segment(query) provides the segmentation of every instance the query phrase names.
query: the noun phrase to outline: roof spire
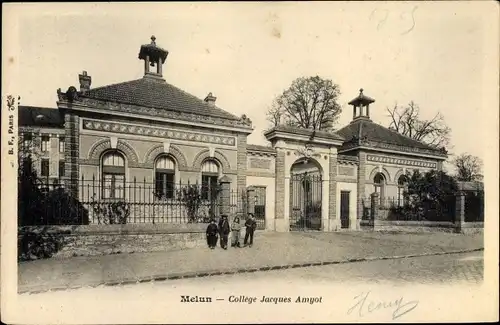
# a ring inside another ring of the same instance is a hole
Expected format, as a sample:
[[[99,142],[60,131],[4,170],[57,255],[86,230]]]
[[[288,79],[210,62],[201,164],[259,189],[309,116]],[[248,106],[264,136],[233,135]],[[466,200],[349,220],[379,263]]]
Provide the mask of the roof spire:
[[[369,112],[369,105],[374,102],[375,102],[375,100],[363,94],[364,89],[360,87],[359,92],[360,92],[358,96],[349,102],[348,104],[353,106],[353,121],[362,118],[366,119],[370,119]],[[366,110],[362,109],[366,107]],[[358,109],[359,107],[359,111],[358,113]]]

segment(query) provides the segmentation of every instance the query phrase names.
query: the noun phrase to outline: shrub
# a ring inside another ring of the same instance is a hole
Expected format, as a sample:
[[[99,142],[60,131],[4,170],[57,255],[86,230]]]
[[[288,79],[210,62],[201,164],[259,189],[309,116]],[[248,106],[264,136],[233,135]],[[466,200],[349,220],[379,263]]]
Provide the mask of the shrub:
[[[29,156],[24,158],[19,170],[18,191],[18,222],[19,226],[35,225],[64,225],[89,224],[89,218],[87,209],[76,199],[72,197],[61,187],[54,183],[54,189],[50,191],[44,191],[47,187],[38,177],[36,172],[32,167],[32,158]]]
[[[62,188],[58,188],[51,191],[45,196],[44,203],[47,210],[47,218],[48,224],[67,225],[85,225],[89,224],[89,215],[88,211],[78,200],[71,196]]]
[[[27,232],[22,235],[20,240],[18,240],[18,261],[24,261],[45,258],[49,258],[53,256],[61,248],[64,243],[63,237],[59,234],[53,234],[45,232],[38,233],[32,232]]]
[[[99,224],[126,224],[129,216],[130,216],[130,208],[129,204],[123,201],[97,201],[93,200],[90,204],[97,219]]]
[[[188,217],[189,222],[196,222],[198,214],[202,201],[201,191],[199,186],[195,185],[188,185],[180,189],[178,193],[179,199],[185,206],[187,211]]]

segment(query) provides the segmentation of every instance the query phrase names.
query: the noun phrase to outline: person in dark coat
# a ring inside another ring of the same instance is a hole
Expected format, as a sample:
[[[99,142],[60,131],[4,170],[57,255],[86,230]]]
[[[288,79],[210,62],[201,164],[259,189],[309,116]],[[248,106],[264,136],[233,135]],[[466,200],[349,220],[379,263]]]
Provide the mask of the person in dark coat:
[[[253,214],[254,213],[248,213],[248,217],[245,223],[246,231],[244,241],[244,246],[247,246],[247,242],[249,247],[252,247],[253,243],[254,230],[255,231],[257,226],[255,218]]]
[[[220,219],[219,221],[219,225],[220,241],[220,245],[222,248],[227,250],[228,238],[228,236],[230,232],[230,227],[227,215],[223,214]]]
[[[218,236],[218,229],[215,219],[211,219],[210,223],[208,226],[206,231],[207,243],[210,249],[214,249],[216,247]]]

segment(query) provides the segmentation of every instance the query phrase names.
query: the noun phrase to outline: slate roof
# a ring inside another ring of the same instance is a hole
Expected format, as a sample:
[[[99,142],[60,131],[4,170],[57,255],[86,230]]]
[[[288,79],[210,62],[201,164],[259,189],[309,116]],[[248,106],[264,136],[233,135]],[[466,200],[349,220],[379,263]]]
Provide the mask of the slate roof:
[[[91,89],[80,95],[82,97],[115,102],[168,110],[222,118],[233,120],[239,120],[240,118],[213,105],[207,103],[201,99],[182,90],[162,80],[156,80],[144,77],[140,79],[105,86]]]
[[[395,131],[375,123],[368,119],[358,119],[337,131],[337,133],[345,138],[346,142],[351,140],[356,137],[361,139],[366,137],[367,140],[407,147],[414,147],[426,150],[430,150],[442,154],[440,150],[403,135]]]
[[[345,140],[343,136],[338,134],[338,132],[331,132],[316,130],[306,129],[295,127],[289,126],[279,125],[265,132],[265,136],[275,131],[282,132],[288,132],[301,135],[310,136],[314,135],[315,136],[334,140],[343,141]]]
[[[64,128],[64,121],[61,116],[58,109],[54,108],[41,107],[27,106],[19,106],[19,110],[18,121],[19,126],[34,126],[39,127],[60,128]]]

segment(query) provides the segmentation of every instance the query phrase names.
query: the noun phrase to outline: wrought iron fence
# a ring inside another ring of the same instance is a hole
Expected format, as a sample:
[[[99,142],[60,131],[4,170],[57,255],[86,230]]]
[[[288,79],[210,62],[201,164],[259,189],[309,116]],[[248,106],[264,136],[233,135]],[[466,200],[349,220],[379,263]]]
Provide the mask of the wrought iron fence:
[[[222,201],[220,184],[206,184],[174,182],[147,182],[144,178],[141,182],[136,179],[130,182],[125,182],[116,177],[112,177],[104,181],[94,179],[81,179],[78,185],[79,195],[78,199],[71,197],[65,189],[63,181],[48,182],[44,179],[37,179],[34,186],[24,186],[23,189],[30,188],[30,193],[20,192],[19,211],[19,226],[34,225],[67,225],[100,224],[151,223],[204,223],[220,215]],[[230,190],[230,214],[246,214],[246,191]]]
[[[219,215],[221,202],[220,194],[221,190],[220,185],[176,182],[151,182],[134,180],[130,182],[126,182],[112,178],[105,181],[91,180],[80,180],[80,202],[89,210],[89,218],[92,223],[104,224],[123,223],[183,223],[206,222]]]

